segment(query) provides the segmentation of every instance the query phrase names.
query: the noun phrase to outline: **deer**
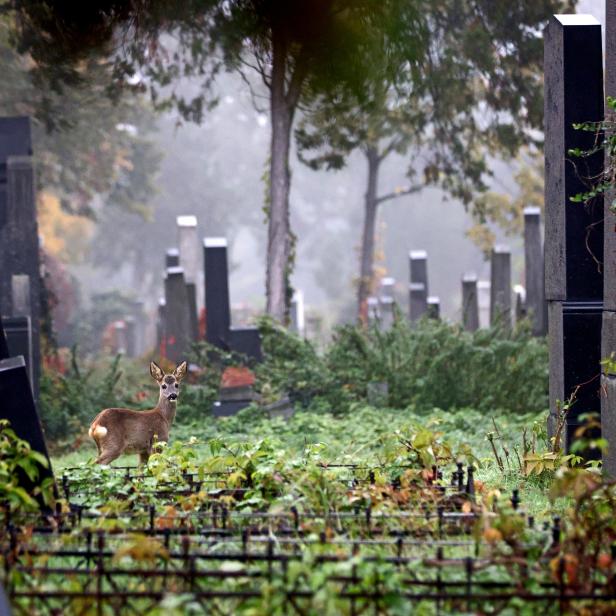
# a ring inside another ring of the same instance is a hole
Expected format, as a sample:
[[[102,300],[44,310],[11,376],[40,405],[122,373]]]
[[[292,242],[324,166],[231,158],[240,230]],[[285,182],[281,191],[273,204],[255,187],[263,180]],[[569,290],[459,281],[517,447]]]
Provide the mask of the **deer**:
[[[140,411],[123,408],[108,408],[101,411],[91,423],[88,434],[95,441],[98,451],[97,464],[108,464],[123,454],[138,453],[140,466],[146,464],[151,454],[154,441],[168,441],[170,428],[175,417],[180,382],[184,379],[187,369],[186,361],[179,364],[171,374],[166,374],[153,360],[150,364],[150,374],[159,386],[159,399],[156,407],[150,410]]]

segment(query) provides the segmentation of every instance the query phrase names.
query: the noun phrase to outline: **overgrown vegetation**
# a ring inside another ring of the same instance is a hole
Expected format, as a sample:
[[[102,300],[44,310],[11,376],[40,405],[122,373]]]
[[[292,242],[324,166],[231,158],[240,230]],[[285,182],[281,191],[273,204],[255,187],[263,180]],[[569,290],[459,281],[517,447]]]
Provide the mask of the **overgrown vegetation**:
[[[344,416],[369,403],[394,409],[423,412],[437,408],[447,411],[472,408],[480,412],[539,413],[547,409],[547,348],[544,340],[535,338],[523,326],[508,336],[496,328],[468,334],[458,326],[427,319],[413,327],[400,317],[389,331],[346,326],[339,328],[323,353],[318,353],[312,343],[289,333],[270,319],[260,321],[265,361],[255,367],[256,387],[265,404],[287,394],[298,408]],[[56,444],[73,444],[72,439],[84,435],[90,422],[100,410],[109,407],[152,408],[156,401],[156,391],[146,370],[146,362],[119,359],[80,364],[74,352],[65,373],[47,371],[43,377],[41,391],[41,415],[47,438]],[[231,354],[216,352],[207,344],[195,345],[191,358],[202,370],[191,376],[183,387],[176,421],[180,424],[203,421],[217,396],[221,375],[225,367],[239,364],[243,359]],[[386,394],[379,400],[372,399],[371,390],[377,383],[386,383]]]

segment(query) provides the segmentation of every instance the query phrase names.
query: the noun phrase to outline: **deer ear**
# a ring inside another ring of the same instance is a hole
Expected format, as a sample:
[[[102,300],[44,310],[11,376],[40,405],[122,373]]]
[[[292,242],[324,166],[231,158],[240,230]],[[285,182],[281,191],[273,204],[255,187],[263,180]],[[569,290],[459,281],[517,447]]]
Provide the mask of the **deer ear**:
[[[154,362],[152,361],[150,364],[150,373],[152,377],[153,378],[157,381],[159,382],[163,380],[164,374],[163,370]]]
[[[173,375],[178,380],[176,381],[180,381],[185,377],[187,369],[187,363],[188,362],[184,361],[176,367],[173,373]]]

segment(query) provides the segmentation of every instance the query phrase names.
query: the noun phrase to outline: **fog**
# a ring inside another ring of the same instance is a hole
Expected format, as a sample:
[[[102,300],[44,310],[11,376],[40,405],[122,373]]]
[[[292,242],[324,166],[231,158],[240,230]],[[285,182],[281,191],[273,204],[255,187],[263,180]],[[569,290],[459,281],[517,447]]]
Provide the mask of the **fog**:
[[[263,178],[268,155],[270,130],[268,114],[256,110],[246,85],[237,75],[225,74],[218,81],[219,104],[206,115],[202,126],[179,122],[175,114],[160,116],[152,139],[162,158],[156,183],[157,191],[150,204],[151,216],[147,221],[123,214],[113,207],[104,207],[93,243],[92,263],[70,267],[78,279],[84,301],[94,292],[116,289],[145,299],[151,315],[161,294],[165,250],[176,245],[175,217],[186,213],[198,217],[200,236],[226,236],[230,246],[230,291],[233,306],[246,305],[257,311],[264,309],[266,224],[263,209],[265,189]],[[303,291],[307,308],[323,317],[326,326],[354,319],[355,279],[358,274],[358,251],[363,215],[363,198],[366,180],[366,163],[361,155],[352,155],[344,169],[337,172],[313,171],[302,164],[294,153],[291,158],[292,186],[290,199],[292,228],[297,237],[297,258],[292,280],[293,287]],[[448,198],[442,191],[432,188],[382,204],[380,211],[376,265],[397,281],[397,300],[406,311],[409,249],[425,249],[428,253],[430,294],[440,296],[442,315],[451,320],[459,320],[462,273],[473,271],[482,279],[489,280],[489,265],[480,250],[465,235],[473,222],[461,203]],[[417,153],[410,152],[407,157],[391,156],[382,167],[379,190],[386,193],[407,184],[405,173]],[[510,164],[505,161],[490,161],[495,191],[515,191]],[[497,232],[498,240],[512,247],[513,283],[523,283],[522,247],[520,238],[504,238]],[[604,0],[581,0],[578,10],[603,20]],[[120,226],[131,229],[128,239],[114,246],[108,231]]]

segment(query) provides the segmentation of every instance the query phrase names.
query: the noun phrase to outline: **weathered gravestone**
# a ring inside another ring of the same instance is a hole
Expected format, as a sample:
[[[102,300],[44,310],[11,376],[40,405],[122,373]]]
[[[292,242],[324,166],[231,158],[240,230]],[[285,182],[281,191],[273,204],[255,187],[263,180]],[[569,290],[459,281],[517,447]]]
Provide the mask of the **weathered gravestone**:
[[[616,191],[611,190],[606,193],[604,208],[604,299],[602,321],[602,340],[601,357],[605,359],[612,357],[616,358],[616,216],[611,207],[616,199]],[[607,365],[602,376],[601,417],[602,433],[608,441],[608,450],[603,458],[603,471],[611,477],[616,477],[616,368],[612,365]],[[616,2],[610,0],[606,1],[605,72],[605,80],[606,96],[616,97]]]
[[[180,267],[180,254],[178,248],[171,248],[166,250],[165,257],[165,269],[172,267]]]
[[[428,284],[427,265],[427,252],[423,250],[414,250],[409,253],[410,278],[409,293],[409,315],[411,321],[418,321],[427,311]]]
[[[528,316],[527,305],[527,297],[526,290],[523,286],[519,285],[514,285],[514,298],[515,296],[514,309],[515,323],[519,323]]]
[[[290,330],[302,337],[304,337],[305,327],[304,299],[302,290],[295,290],[291,301],[290,310]]]
[[[575,394],[575,401],[567,416],[567,424],[563,439],[568,449],[580,422],[580,414],[599,411],[600,405],[598,376],[600,372],[603,283],[601,264],[603,260],[603,204],[600,198],[587,205],[571,202],[570,197],[587,190],[586,179],[599,176],[604,162],[600,155],[573,159],[568,154],[571,149],[589,150],[593,147],[595,135],[586,131],[575,130],[572,124],[603,119],[603,87],[601,26],[597,20],[588,15],[560,15],[552,17],[544,32],[545,58],[545,197],[546,213],[545,236],[545,284],[548,313],[550,360],[550,417],[548,423],[548,434],[554,436],[558,421],[558,408]]]
[[[256,361],[261,361],[262,357],[260,336],[257,328],[232,328],[231,323],[230,298],[229,293],[227,252],[227,242],[225,238],[204,238],[204,247],[205,296],[206,318],[206,341],[224,351],[233,352]],[[212,409],[214,416],[228,416],[249,405],[253,400],[251,388],[241,387],[235,392],[230,388],[222,388],[220,400],[215,403]]]
[[[177,216],[176,220],[178,235],[179,259],[179,263],[184,269],[186,282],[196,286],[195,297],[197,305],[195,313],[197,313],[198,308],[202,301],[203,293],[202,259],[197,224],[197,218],[192,215]]]
[[[166,303],[164,298],[159,298],[157,314],[157,329],[156,333],[157,339],[157,348],[160,355],[163,358],[166,354],[166,330],[165,313]]]
[[[491,274],[490,297],[490,326],[499,326],[508,331],[511,327],[511,301],[512,297],[511,278],[511,254],[508,247],[496,245],[492,251],[491,256]]]
[[[463,275],[462,282],[462,321],[464,329],[471,332],[476,331],[479,327],[479,311],[477,285],[477,275],[473,273],[468,273]]]
[[[13,314],[13,275],[25,275],[29,277],[30,295],[30,314],[21,316],[30,316],[32,337],[32,385],[36,400],[38,396],[40,371],[40,278],[39,245],[36,210],[34,171],[31,157],[32,153],[30,125],[30,119],[23,117],[0,118],[0,262],[2,266],[0,274],[0,314],[7,316]]]
[[[136,322],[134,316],[128,316],[124,318],[125,334],[125,347],[126,357],[133,358],[137,357],[137,341]]]
[[[378,323],[380,318],[379,307],[379,301],[377,297],[372,296],[367,298],[367,307],[368,323],[372,325]]]
[[[524,212],[524,240],[525,262],[525,287],[526,291],[525,310],[532,320],[532,333],[537,336],[544,336],[547,330],[544,273],[544,259],[541,229],[541,213],[539,207],[525,207]]]
[[[426,314],[428,318],[436,320],[440,320],[440,298],[437,296],[429,296],[427,299],[427,309]]]
[[[165,353],[166,357],[177,364],[185,360],[191,345],[192,329],[187,289],[184,277],[184,271],[182,267],[170,267],[166,269],[165,288]]]
[[[395,297],[395,279],[391,277],[385,277],[381,279],[378,302],[379,300],[380,324],[381,329],[386,330],[390,329],[394,323]]]
[[[190,326],[190,333],[191,339],[194,343],[199,340],[199,327],[197,301],[197,291],[196,284],[188,282],[186,283],[187,307],[189,312]]]

